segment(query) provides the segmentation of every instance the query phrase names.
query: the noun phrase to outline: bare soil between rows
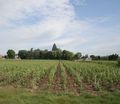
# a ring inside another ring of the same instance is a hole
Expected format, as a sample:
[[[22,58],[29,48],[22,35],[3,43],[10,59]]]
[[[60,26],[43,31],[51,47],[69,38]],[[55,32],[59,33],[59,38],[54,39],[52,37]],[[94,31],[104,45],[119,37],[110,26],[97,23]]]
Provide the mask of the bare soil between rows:
[[[69,71],[68,70],[70,69],[66,69],[65,71],[66,73],[66,77],[67,85],[66,86],[69,91],[76,95],[79,95],[80,93],[80,89],[79,82],[78,84],[75,78],[75,76],[71,75]]]
[[[40,87],[37,89],[41,90],[45,90],[45,89],[50,91],[51,92],[59,94],[60,93],[67,92],[75,95],[79,95],[80,93],[80,88],[79,83],[76,82],[76,80],[75,76],[71,75],[69,71],[69,69],[65,69],[65,77],[66,75],[65,79],[66,83],[63,82],[62,71],[61,67],[61,63],[59,63],[57,67],[56,71],[54,75],[53,80],[50,86],[49,85],[49,75],[50,71],[49,71],[43,75],[43,76],[39,81],[38,85],[36,86]],[[64,87],[65,85],[65,89]]]
[[[60,93],[64,91],[63,83],[62,80],[61,69],[60,62],[57,67],[57,69],[54,75],[53,82],[52,81],[51,91],[55,93]]]
[[[64,68],[65,76],[64,78],[66,79],[64,79],[66,83],[64,83],[62,73],[61,64],[63,64],[59,62],[56,68],[56,73],[55,71],[54,76],[52,82],[50,82],[49,77],[51,71],[50,69],[43,74],[42,77],[39,78],[36,82],[36,84],[34,84],[32,83],[33,77],[33,72],[29,73],[25,78],[25,83],[24,87],[29,89],[33,92],[36,91],[34,92],[39,91],[50,91],[50,92],[59,94],[60,93],[67,93],[65,92],[70,93],[75,95],[79,95],[80,93],[80,88],[79,83],[76,82],[76,80],[75,76],[74,76],[71,74],[70,73],[69,69],[68,69],[63,66]],[[10,84],[12,85],[10,86],[13,86],[15,88],[19,87],[16,82],[14,82]]]

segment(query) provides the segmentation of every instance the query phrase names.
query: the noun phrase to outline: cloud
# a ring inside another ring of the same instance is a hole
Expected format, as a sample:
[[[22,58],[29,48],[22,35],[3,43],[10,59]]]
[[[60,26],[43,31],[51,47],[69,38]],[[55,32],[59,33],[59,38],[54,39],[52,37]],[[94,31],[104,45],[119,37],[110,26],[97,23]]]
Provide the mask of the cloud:
[[[68,37],[74,34],[75,35],[77,34],[73,33],[78,30],[78,28],[82,30],[84,23],[83,23],[79,21],[75,20],[75,13],[73,5],[72,6],[69,0],[59,0],[61,1],[55,0],[13,0],[11,3],[11,0],[3,0],[1,1],[0,2],[1,6],[0,10],[1,14],[0,21],[2,21],[0,24],[1,31],[0,34],[4,34],[5,35],[1,37],[5,40],[0,42],[1,43],[5,45],[6,44],[10,44],[11,46],[17,42],[19,43],[23,42],[27,44],[29,44],[29,41],[26,40],[36,41],[35,40],[35,38],[37,42],[38,37],[40,42],[42,41],[43,43],[44,44],[48,41],[51,43],[51,42],[64,43],[69,43],[71,42],[67,40],[72,40],[68,38]],[[30,20],[37,17],[41,19],[36,20],[35,24],[30,25],[31,20],[30,22],[29,20],[28,25],[26,21],[29,19]],[[64,37],[65,34],[67,34],[69,33],[65,39],[60,40],[59,38],[62,37]],[[7,39],[7,37],[12,37],[9,39]],[[60,42],[60,41],[64,41],[64,42]],[[42,39],[43,40],[45,41],[43,42]],[[6,47],[9,48],[11,47]]]
[[[109,33],[111,35],[115,33],[117,34],[120,33],[119,31],[117,32],[113,31],[109,32],[108,31],[112,29],[107,28],[103,29],[102,27],[99,27],[99,24],[107,21],[111,18],[102,16],[101,17],[89,18],[82,20],[76,18],[77,14],[76,16],[75,6],[82,6],[86,5],[86,0],[35,0],[0,0],[0,37],[1,35],[0,42],[0,46],[1,48],[0,53],[6,54],[4,53],[10,48],[14,49],[17,51],[20,49],[30,49],[31,47],[36,48],[43,48],[41,49],[52,47],[50,46],[54,43],[58,44],[58,46],[64,49],[68,49],[72,51],[81,51],[86,53],[90,53],[93,51],[97,53],[98,51],[96,52],[97,47],[103,47],[96,45],[98,40],[101,45],[102,40],[101,40],[99,39],[101,34],[105,35]],[[119,45],[118,41],[115,43]],[[103,35],[102,39],[105,37]],[[97,41],[96,42],[95,39],[97,39]],[[87,50],[90,49],[90,51]]]
[[[1,24],[3,25],[4,24],[8,23],[8,21],[13,20],[18,20],[26,18],[31,15],[33,15],[37,13],[37,15],[42,16],[46,19],[47,18],[53,18],[59,20],[57,19],[61,19],[61,17],[63,17],[69,19],[70,15],[72,17],[74,14],[72,6],[70,6],[69,1],[70,0],[59,0],[61,1],[55,0],[11,0],[13,1],[9,0],[1,0],[0,3],[0,7],[1,19],[3,20]]]

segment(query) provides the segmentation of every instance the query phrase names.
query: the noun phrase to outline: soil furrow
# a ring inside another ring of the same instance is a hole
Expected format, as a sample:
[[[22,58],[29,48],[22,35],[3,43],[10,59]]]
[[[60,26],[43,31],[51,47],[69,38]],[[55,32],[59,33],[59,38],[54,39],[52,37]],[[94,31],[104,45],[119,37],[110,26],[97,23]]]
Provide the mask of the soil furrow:
[[[52,92],[56,93],[60,93],[64,90],[62,81],[61,70],[60,62],[57,67],[57,69],[54,76],[52,84],[52,89],[51,87]]]
[[[68,69],[65,70],[66,74],[67,78],[66,77],[67,83],[67,85],[66,86],[69,91],[76,95],[79,95],[80,93],[80,88],[79,83],[76,82],[75,76],[71,75],[68,70]]]
[[[44,90],[48,89],[49,79],[49,73],[51,71],[46,72],[48,73],[45,73],[37,83],[37,87],[38,86],[40,90]]]

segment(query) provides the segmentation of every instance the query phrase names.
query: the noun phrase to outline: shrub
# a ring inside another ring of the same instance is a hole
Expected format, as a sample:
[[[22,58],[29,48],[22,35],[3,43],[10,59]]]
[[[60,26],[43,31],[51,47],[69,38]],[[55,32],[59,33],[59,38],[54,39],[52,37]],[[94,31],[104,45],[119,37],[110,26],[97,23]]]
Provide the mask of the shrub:
[[[118,60],[118,66],[120,66],[120,60]]]

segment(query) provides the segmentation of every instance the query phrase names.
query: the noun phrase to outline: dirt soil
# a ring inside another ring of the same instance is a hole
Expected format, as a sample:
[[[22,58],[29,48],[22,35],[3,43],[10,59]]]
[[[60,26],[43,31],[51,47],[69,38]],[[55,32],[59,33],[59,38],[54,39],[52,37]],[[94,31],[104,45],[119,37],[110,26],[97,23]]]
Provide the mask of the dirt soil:
[[[57,69],[54,76],[52,84],[52,89],[51,87],[52,92],[57,93],[62,93],[60,92],[64,91],[62,80],[61,71],[61,69],[60,62],[57,67]]]
[[[66,87],[69,89],[70,93],[71,92],[76,95],[79,95],[80,93],[80,87],[78,83],[76,81],[75,77],[69,73],[68,69],[65,70],[66,74],[67,78],[66,77],[67,83]]]
[[[46,72],[48,73],[45,73],[39,81],[37,85],[39,88],[39,90],[44,90],[48,88],[49,80],[49,73],[51,71]]]

